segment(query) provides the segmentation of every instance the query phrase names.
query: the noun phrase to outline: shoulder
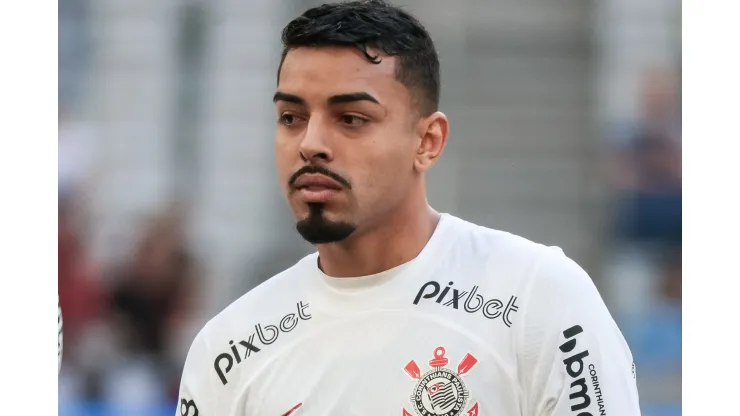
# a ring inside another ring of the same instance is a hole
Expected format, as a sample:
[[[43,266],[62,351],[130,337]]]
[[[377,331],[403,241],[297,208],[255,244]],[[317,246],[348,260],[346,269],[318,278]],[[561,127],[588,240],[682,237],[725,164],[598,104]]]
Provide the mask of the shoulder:
[[[548,246],[511,233],[474,224],[454,218],[455,240],[445,258],[444,269],[455,276],[454,285],[470,294],[475,290],[484,297],[509,298],[516,303],[518,327],[542,311],[546,316],[550,308],[555,309],[575,296],[571,291],[575,289],[580,293],[590,290],[590,280],[583,270],[558,247]]]
[[[491,252],[491,249],[514,251],[521,253],[530,253],[539,251],[548,247],[544,245],[537,243],[526,238],[509,232],[480,225],[452,216],[448,216],[450,223],[450,227],[456,231],[458,244],[463,244],[469,249],[476,251]]]
[[[530,285],[544,286],[552,289],[567,290],[578,287],[589,291],[593,285],[587,273],[559,247],[546,245],[512,233],[475,224],[455,217],[449,216],[452,227],[455,231],[454,235],[455,241],[451,248],[453,252],[452,258],[459,258],[461,262],[472,263],[479,267],[485,264],[487,272],[497,275],[505,275],[507,279],[516,279]]]
[[[624,341],[618,328],[592,279],[584,269],[560,250],[550,249],[537,261],[530,275],[525,292],[527,307],[522,309],[521,344],[525,350],[540,351],[542,346],[562,342],[576,331],[588,331],[590,336],[597,336],[611,345],[623,345]]]
[[[290,268],[274,276],[239,298],[206,323],[194,340],[189,351],[185,366],[189,373],[195,374],[202,379],[197,382],[212,385],[226,385],[233,381],[249,375],[255,367],[268,360],[276,350],[267,348],[283,333],[292,331],[303,322],[312,318],[308,309],[309,304],[301,297],[307,285],[311,284],[311,273],[315,273],[316,255],[309,255]],[[205,372],[210,375],[203,378]],[[263,350],[272,351],[264,354]]]
[[[486,269],[488,275],[505,277],[506,280],[515,280],[521,283],[529,279],[536,270],[539,263],[549,256],[558,254],[562,255],[562,250],[557,247],[551,247],[512,233],[475,224],[453,217],[454,226],[457,236],[453,249],[458,257],[464,261]]]
[[[544,253],[533,268],[530,279],[528,292],[530,297],[537,302],[538,310],[546,310],[550,308],[558,308],[564,312],[568,311],[606,309],[603,301],[594,283],[588,273],[577,263],[560,250],[551,248]]]
[[[481,279],[476,280],[481,287],[489,286],[516,293],[522,303],[528,304],[522,315],[536,314],[542,310],[546,316],[552,317],[551,310],[594,308],[600,310],[605,308],[603,301],[588,273],[557,246],[548,246],[511,233],[474,224],[453,217],[456,239],[452,249],[455,253],[451,257],[456,260],[461,268],[474,268],[485,271]]]
[[[252,321],[258,321],[267,316],[271,316],[274,311],[282,312],[288,306],[292,307],[297,295],[301,292],[303,288],[310,284],[310,274],[315,271],[317,254],[313,253],[304,257],[291,267],[273,276],[240,297],[225,308],[208,322],[204,329],[212,337],[218,337],[218,333],[226,332],[231,334],[235,328],[242,327]]]

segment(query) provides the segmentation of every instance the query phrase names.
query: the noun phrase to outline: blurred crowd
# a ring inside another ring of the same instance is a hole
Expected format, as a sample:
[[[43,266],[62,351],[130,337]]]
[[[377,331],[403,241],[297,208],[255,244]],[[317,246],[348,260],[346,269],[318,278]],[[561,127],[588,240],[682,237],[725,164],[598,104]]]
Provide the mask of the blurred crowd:
[[[641,87],[641,117],[635,125],[629,127],[620,139],[615,141],[620,144],[614,151],[610,180],[617,197],[617,238],[625,242],[662,247],[669,251],[681,246],[681,190],[682,186],[680,101],[679,96],[679,81],[674,73],[667,69],[649,68],[645,72]]]
[[[121,264],[103,265],[93,262],[88,245],[91,219],[86,189],[93,176],[86,161],[84,149],[79,149],[79,132],[65,131],[66,125],[60,124],[58,243],[59,257],[59,296],[65,324],[64,330],[65,354],[60,379],[60,404],[73,405],[80,402],[108,404],[123,409],[149,409],[153,404],[170,403],[176,399],[181,368],[195,329],[192,324],[199,307],[198,287],[201,276],[197,261],[188,245],[185,229],[187,211],[178,205],[168,206],[144,219],[136,233],[136,239],[130,250],[122,249]],[[86,408],[71,407],[65,414],[83,414]]]
[[[639,373],[640,392],[648,406],[653,404],[660,405],[666,415],[680,414],[681,381],[682,312],[681,307],[682,285],[682,153],[680,80],[676,72],[667,68],[646,68],[640,90],[640,117],[636,122],[616,131],[615,144],[611,150],[608,176],[614,195],[611,254],[613,258],[612,270],[606,274],[606,284],[614,301],[610,306],[631,348]]]

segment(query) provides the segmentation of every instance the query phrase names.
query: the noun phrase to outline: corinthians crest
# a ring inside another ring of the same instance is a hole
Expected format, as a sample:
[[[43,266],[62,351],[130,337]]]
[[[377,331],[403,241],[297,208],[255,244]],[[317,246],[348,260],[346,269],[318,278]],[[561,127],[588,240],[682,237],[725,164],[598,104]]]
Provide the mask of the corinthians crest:
[[[440,346],[433,351],[433,357],[429,362],[430,369],[422,374],[420,369],[416,362],[412,360],[404,368],[405,372],[415,380],[416,384],[410,399],[413,410],[418,416],[478,416],[478,403],[473,403],[465,413],[469,403],[470,395],[462,378],[466,374],[479,362],[474,356],[467,354],[458,365],[456,371],[446,368],[449,361],[446,357],[446,351],[444,347]],[[414,416],[408,411],[403,408],[403,416]]]

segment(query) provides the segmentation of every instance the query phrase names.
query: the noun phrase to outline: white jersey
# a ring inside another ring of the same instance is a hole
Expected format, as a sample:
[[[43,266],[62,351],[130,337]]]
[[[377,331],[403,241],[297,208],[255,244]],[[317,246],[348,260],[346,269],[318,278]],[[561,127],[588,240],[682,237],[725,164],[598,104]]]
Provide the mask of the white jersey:
[[[640,414],[632,357],[628,346],[588,275],[557,248],[549,248],[510,234],[481,227],[445,214],[427,245],[415,260],[377,275],[355,278],[331,278],[319,271],[317,254],[310,255],[243,296],[213,319],[198,334],[189,351],[182,378],[177,416],[353,416],[358,415],[441,416],[588,416],[603,415],[636,416]]]

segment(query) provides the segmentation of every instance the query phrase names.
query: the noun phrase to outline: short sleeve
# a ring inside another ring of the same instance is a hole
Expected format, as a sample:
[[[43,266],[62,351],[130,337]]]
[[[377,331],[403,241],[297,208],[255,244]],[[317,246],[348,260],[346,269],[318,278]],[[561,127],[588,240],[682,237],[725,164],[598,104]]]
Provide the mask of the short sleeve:
[[[217,411],[214,406],[216,401],[214,395],[216,390],[213,381],[213,369],[210,365],[212,358],[209,354],[205,327],[195,338],[189,350],[184,366],[180,384],[176,416],[217,416]]]
[[[639,400],[631,351],[588,274],[558,249],[548,249],[532,276],[521,332],[519,355],[519,375],[525,397],[524,414],[536,416],[586,416],[605,415],[640,416]]]

